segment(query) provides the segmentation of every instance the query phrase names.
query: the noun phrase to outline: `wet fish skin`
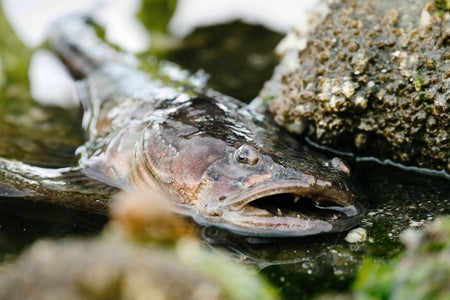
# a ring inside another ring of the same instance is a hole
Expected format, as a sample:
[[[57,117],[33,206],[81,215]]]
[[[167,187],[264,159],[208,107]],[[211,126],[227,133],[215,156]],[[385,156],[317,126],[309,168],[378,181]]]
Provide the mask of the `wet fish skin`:
[[[87,176],[121,189],[153,190],[163,194],[181,213],[190,215],[200,223],[224,227],[245,235],[270,236],[298,236],[345,230],[357,224],[364,214],[364,208],[351,184],[348,167],[338,158],[331,160],[313,152],[277,127],[267,116],[252,111],[243,103],[200,85],[188,84],[174,80],[161,79],[159,75],[151,75],[139,70],[139,64],[125,55],[114,50],[98,38],[89,23],[80,18],[70,18],[60,23],[51,40],[52,46],[74,77],[81,80],[80,97],[85,110],[83,122],[89,140],[78,149],[80,168]]]

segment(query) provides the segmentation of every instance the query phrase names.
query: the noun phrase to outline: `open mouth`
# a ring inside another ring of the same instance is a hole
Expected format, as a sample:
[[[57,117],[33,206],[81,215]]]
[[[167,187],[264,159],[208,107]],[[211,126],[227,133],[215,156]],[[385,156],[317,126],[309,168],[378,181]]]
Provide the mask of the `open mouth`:
[[[245,210],[246,214],[252,214],[252,211],[262,217],[260,209],[268,212],[267,216],[289,217],[307,220],[325,220],[345,219],[353,216],[358,213],[356,209],[353,205],[343,207],[330,200],[314,199],[310,197],[288,193],[281,193],[262,197],[247,203]]]
[[[346,230],[358,224],[364,214],[364,208],[355,198],[354,194],[350,192],[345,192],[335,189],[329,189],[325,191],[314,191],[297,188],[284,187],[284,188],[260,190],[234,203],[234,209],[223,212],[222,219],[226,221],[225,226],[242,234],[266,236],[302,236],[315,234],[323,232],[338,232]]]

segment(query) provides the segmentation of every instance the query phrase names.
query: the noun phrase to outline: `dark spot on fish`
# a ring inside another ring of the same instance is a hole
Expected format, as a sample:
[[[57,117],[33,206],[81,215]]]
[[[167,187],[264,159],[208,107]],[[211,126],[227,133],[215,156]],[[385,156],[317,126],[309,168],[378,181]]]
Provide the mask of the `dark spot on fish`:
[[[224,201],[227,197],[223,195],[219,197],[219,201]]]

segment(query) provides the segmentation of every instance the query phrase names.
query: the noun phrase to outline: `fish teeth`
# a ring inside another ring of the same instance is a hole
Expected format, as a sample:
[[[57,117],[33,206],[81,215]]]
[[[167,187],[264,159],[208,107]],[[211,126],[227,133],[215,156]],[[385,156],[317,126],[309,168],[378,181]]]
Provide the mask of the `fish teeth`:
[[[294,199],[294,203],[297,203],[300,198],[300,196],[295,196]]]
[[[278,216],[282,216],[282,213],[280,208],[277,208],[277,214]]]

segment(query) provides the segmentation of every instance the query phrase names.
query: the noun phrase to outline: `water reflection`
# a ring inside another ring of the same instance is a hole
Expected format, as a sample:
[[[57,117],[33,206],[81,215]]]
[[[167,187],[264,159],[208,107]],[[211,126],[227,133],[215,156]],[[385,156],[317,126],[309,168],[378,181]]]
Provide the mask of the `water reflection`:
[[[279,266],[284,265],[284,268],[291,269],[291,272],[320,276],[327,275],[330,268],[333,269],[333,274],[344,276],[354,276],[361,258],[355,248],[362,245],[353,246],[347,243],[343,243],[344,234],[326,234],[318,236],[295,238],[269,238],[243,237],[215,227],[207,227],[202,232],[202,237],[208,245],[217,249],[222,249],[228,252],[240,262],[250,264],[256,266],[261,270],[271,266]],[[294,265],[301,266],[300,268],[289,266],[287,265]]]

